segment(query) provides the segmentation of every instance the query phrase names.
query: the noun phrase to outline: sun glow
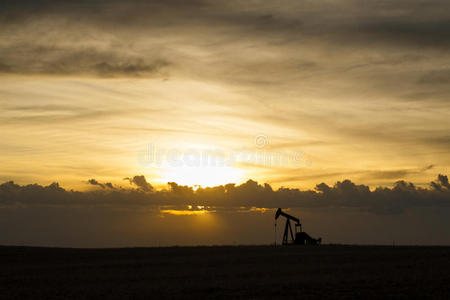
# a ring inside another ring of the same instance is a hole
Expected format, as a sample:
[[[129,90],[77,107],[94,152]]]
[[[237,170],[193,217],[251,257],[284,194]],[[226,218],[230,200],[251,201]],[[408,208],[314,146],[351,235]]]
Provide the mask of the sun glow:
[[[163,180],[166,182],[175,182],[181,185],[209,187],[231,183],[238,183],[242,181],[243,177],[243,171],[236,168],[228,167],[197,167],[182,166],[178,167],[169,167],[163,171]]]
[[[169,210],[161,210],[161,213],[165,214],[169,214],[178,216],[193,215],[202,215],[213,212],[215,211],[201,210],[173,210],[167,209]]]

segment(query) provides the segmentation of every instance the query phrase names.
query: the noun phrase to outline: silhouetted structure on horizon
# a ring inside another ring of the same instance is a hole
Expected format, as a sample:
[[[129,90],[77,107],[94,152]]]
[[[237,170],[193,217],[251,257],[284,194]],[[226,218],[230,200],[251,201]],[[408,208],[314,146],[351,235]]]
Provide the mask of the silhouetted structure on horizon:
[[[299,219],[284,212],[279,207],[275,215],[275,221],[281,216],[286,217],[286,222],[284,231],[283,236],[282,245],[288,245],[292,244],[297,245],[317,245],[321,244],[321,238],[315,239],[310,236],[305,232],[302,231],[302,226]],[[291,219],[295,224],[295,237],[291,224]],[[291,239],[289,241],[289,235]]]

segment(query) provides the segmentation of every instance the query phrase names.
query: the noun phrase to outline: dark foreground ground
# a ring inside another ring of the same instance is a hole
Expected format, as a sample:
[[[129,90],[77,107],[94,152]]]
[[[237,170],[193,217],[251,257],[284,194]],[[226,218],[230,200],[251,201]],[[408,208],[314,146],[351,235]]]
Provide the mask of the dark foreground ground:
[[[69,249],[13,247],[0,247],[0,299],[65,299],[102,298],[106,299],[143,298],[213,298],[218,299],[241,298],[392,298],[450,298],[450,247],[323,246],[273,248],[268,246],[142,248],[116,249]]]

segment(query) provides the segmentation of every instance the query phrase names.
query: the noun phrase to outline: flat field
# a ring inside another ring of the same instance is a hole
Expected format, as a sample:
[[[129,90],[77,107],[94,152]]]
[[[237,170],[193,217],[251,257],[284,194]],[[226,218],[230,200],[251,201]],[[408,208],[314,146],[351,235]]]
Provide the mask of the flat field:
[[[0,247],[0,299],[83,299],[102,298],[106,299],[197,298],[227,299],[234,298],[387,298],[437,298],[448,299],[450,295],[450,247],[364,246],[323,245],[306,247],[296,246],[281,247],[265,246],[228,246],[145,248],[95,249],[36,248],[32,247]]]

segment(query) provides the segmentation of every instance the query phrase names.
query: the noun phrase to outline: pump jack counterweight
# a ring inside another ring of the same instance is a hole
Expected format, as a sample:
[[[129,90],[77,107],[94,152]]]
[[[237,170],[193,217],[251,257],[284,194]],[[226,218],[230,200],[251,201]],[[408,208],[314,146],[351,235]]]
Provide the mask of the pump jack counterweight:
[[[321,238],[315,239],[311,237],[305,232],[302,231],[302,226],[299,219],[284,212],[279,207],[275,215],[275,221],[281,216],[285,217],[286,219],[285,227],[283,235],[282,245],[289,245],[293,244],[300,245],[317,245],[321,244]],[[291,225],[291,221],[293,221],[295,225],[295,236]]]

